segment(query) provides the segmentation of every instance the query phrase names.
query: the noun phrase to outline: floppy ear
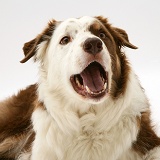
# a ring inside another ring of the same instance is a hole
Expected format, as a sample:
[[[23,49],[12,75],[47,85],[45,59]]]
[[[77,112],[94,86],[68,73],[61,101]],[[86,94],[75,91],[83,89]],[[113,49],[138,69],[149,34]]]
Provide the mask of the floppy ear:
[[[56,22],[55,20],[51,20],[48,24],[44,31],[35,38],[32,40],[24,44],[23,50],[25,57],[19,62],[24,63],[27,61],[36,54],[37,48],[37,46],[41,43],[45,41],[49,41],[52,35],[55,28]]]
[[[119,28],[113,27],[112,26],[112,25],[108,23],[108,19],[102,16],[97,16],[99,17],[96,17],[109,31],[112,35],[114,39],[120,48],[123,46],[125,46],[133,49],[137,49],[137,47],[129,42],[128,36],[126,32],[123,30]]]
[[[23,50],[25,57],[19,62],[24,63],[27,61],[33,56],[35,55],[37,46],[39,43],[39,38],[36,38],[24,44]]]
[[[129,39],[127,34],[123,29],[112,27],[112,28],[114,31],[114,35],[115,39],[120,47],[121,48],[123,46],[130,47],[128,48],[135,49],[139,48],[129,42]]]

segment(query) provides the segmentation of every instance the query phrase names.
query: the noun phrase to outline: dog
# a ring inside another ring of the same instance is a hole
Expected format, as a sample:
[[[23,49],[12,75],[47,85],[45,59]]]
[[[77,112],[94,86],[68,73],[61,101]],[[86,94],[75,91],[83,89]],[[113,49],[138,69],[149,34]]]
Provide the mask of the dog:
[[[25,63],[32,57],[39,65],[39,79],[37,83],[29,86],[25,89],[21,90],[15,95],[0,102],[0,159],[3,160],[160,160],[160,139],[156,134],[150,118],[150,105],[144,91],[125,54],[123,47],[134,49],[138,48],[130,42],[127,33],[122,29],[114,27],[109,23],[107,18],[101,16],[93,17],[85,16],[80,18],[70,18],[64,21],[51,20],[42,33],[29,42],[25,43],[23,49],[25,57],[20,62]]]

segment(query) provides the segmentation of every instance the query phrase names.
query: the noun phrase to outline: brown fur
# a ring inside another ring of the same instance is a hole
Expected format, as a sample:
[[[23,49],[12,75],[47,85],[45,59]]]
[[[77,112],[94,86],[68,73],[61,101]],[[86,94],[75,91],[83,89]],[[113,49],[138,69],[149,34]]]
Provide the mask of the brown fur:
[[[112,84],[110,92],[110,94],[112,97],[113,98],[117,98],[125,92],[127,85],[128,76],[130,71],[130,67],[128,63],[128,61],[124,53],[121,52],[121,48],[124,46],[126,46],[133,49],[137,49],[137,47],[131,44],[129,41],[127,33],[123,30],[118,28],[113,27],[108,23],[107,19],[100,16],[98,17],[97,17],[100,23],[96,23],[90,27],[91,32],[93,32],[97,37],[101,31],[105,33],[107,38],[103,40],[107,47],[109,51],[112,61],[112,71],[114,74],[112,78]]]
[[[141,114],[141,118],[138,118],[139,133],[138,134],[137,140],[138,141],[134,142],[133,147],[134,150],[142,155],[144,155],[149,151],[156,147],[160,146],[160,139],[155,133],[153,129],[153,127],[151,123],[150,116],[150,111],[146,111],[148,112],[142,112]]]
[[[24,90],[21,90],[18,94],[11,97],[0,103],[0,158],[12,158],[16,157],[21,150],[28,150],[32,141],[33,141],[34,137],[34,133],[32,130],[31,119],[31,115],[34,109],[34,103],[37,98],[36,92],[37,88],[36,84],[30,86]]]
[[[21,63],[25,63],[27,61],[32,57],[35,55],[37,48],[37,47],[41,42],[45,41],[49,41],[51,36],[52,36],[54,30],[56,25],[56,21],[55,20],[51,20],[48,24],[47,26],[42,33],[37,36],[37,37],[30,41],[24,44],[23,50],[24,52],[25,58],[20,61]]]

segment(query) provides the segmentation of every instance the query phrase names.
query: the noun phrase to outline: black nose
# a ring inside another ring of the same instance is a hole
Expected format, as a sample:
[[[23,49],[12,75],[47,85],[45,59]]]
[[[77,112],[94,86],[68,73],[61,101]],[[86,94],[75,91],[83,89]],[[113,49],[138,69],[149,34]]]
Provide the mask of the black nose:
[[[93,54],[94,55],[100,52],[103,48],[101,40],[97,38],[90,38],[86,39],[83,45],[83,47],[84,51],[90,54]]]

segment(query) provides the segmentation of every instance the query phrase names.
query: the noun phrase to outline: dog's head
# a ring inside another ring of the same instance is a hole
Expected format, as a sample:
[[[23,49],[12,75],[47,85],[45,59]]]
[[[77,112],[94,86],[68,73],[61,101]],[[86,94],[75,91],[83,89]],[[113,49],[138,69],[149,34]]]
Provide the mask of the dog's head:
[[[104,100],[108,97],[116,98],[120,95],[124,93],[126,88],[127,80],[130,68],[129,67],[125,56],[120,49],[125,46],[134,49],[138,48],[129,42],[127,33],[123,30],[118,28],[113,27],[109,24],[107,19],[99,16],[100,17],[84,17],[76,19],[68,19],[62,22],[58,22],[54,20],[50,21],[47,26],[45,30],[34,39],[24,45],[23,51],[24,49],[25,58],[21,62],[23,63],[30,59],[30,58],[34,56],[35,60],[40,62],[41,66],[41,71],[42,80],[45,85],[50,91],[55,92],[57,89],[64,96],[79,98],[82,100],[92,103],[102,102]]]

